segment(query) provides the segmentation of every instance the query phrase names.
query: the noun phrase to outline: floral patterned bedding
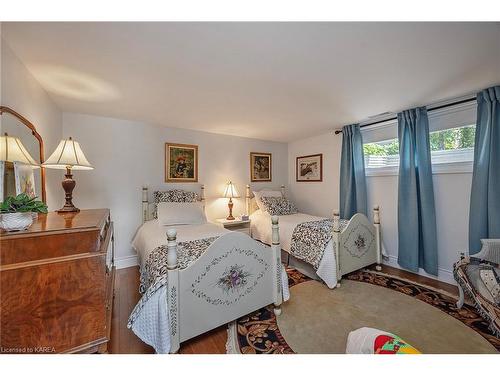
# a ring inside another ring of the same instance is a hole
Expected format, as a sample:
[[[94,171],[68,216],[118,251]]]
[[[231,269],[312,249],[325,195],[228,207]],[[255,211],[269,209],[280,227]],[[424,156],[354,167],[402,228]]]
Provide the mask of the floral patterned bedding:
[[[167,257],[168,249],[166,244],[157,248],[150,253],[140,273],[140,284],[139,291],[143,296],[132,313],[130,317],[128,325],[133,324],[133,317],[139,313],[140,305],[144,305],[154,292],[156,292],[161,286],[166,285],[167,265]],[[187,268],[190,264],[197,260],[218,237],[213,237],[209,238],[178,243],[177,247],[178,265],[179,269]]]
[[[169,319],[167,311],[163,307],[167,305],[166,298],[166,290],[168,289],[167,256],[168,250],[166,245],[155,248],[149,255],[141,269],[140,284],[140,291],[142,297],[135,307],[130,316],[128,322],[127,327],[133,330],[136,335],[146,343],[154,347],[157,353],[168,353],[170,349],[170,334],[165,334],[165,330],[168,330],[169,325],[168,321]],[[179,269],[184,269],[197,260],[218,237],[211,237],[192,241],[180,242],[177,245],[177,252]]]
[[[290,253],[295,257],[310,264],[317,270],[323,257],[327,244],[332,239],[333,219],[325,219],[323,220],[313,221],[301,223],[296,226],[293,232]],[[349,222],[348,220],[340,220],[340,229],[341,231],[346,227]]]

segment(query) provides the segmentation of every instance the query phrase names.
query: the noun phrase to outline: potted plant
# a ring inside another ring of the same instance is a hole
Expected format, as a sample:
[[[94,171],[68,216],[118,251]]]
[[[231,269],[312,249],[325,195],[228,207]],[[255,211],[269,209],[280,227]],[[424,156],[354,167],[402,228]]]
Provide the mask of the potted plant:
[[[1,214],[0,219],[0,228],[1,228],[7,231],[12,231],[25,230],[31,226],[33,222],[33,213],[47,213],[47,205],[35,197],[31,198],[26,193],[22,193],[16,196],[8,196],[0,205],[0,210]]]

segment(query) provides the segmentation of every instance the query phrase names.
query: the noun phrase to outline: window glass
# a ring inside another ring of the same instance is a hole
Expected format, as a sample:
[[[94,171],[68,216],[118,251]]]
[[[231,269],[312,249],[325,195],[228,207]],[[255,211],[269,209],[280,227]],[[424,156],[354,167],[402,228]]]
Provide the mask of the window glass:
[[[473,160],[473,153],[475,134],[475,125],[469,125],[460,127],[431,132],[430,135],[430,141],[432,164],[466,162]],[[399,144],[398,139],[391,139],[382,141],[369,143],[364,144],[365,168],[375,168],[399,166]]]

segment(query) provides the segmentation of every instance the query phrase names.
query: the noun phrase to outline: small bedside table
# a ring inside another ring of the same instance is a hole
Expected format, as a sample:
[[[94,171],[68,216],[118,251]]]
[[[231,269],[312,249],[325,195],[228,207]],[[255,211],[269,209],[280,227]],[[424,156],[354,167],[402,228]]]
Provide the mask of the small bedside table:
[[[244,220],[244,221],[238,218],[234,220],[228,220],[224,219],[217,219],[216,222],[222,225],[226,229],[233,231],[238,231],[246,234],[250,236],[251,236],[250,221],[251,220]]]

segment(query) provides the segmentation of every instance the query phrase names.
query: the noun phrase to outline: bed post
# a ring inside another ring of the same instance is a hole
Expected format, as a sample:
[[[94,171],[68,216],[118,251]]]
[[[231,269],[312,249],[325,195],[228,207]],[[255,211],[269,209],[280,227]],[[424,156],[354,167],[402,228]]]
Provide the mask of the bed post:
[[[149,218],[149,214],[148,210],[149,206],[148,201],[148,187],[144,185],[142,188],[142,221],[143,223],[147,221]]]
[[[280,188],[282,197],[285,198],[286,196],[285,185],[281,185],[281,187]]]
[[[202,183],[200,190],[201,188],[200,195],[200,201],[203,202],[205,201],[205,187]]]
[[[373,222],[375,227],[376,237],[376,241],[377,261],[376,270],[380,271],[382,270],[381,266],[382,260],[381,241],[380,224],[380,220],[379,207],[377,204],[373,209]]]
[[[169,316],[171,340],[171,347],[170,352],[174,353],[178,352],[180,345],[180,336],[179,332],[180,328],[179,319],[180,319],[179,308],[179,301],[178,297],[179,291],[179,273],[177,257],[177,247],[176,236],[177,234],[175,229],[169,229],[167,232],[167,240],[168,238],[167,247],[167,262],[168,282],[167,299],[168,303],[167,305]]]
[[[342,275],[341,275],[339,251],[340,251],[340,218],[338,210],[334,210],[333,215],[333,241],[336,265],[337,281],[337,287],[340,287],[340,282]]]
[[[281,254],[281,250],[279,234],[279,220],[278,216],[271,216],[272,226],[272,243],[271,247],[275,264],[275,273],[276,277],[274,311],[275,315],[277,316],[281,315],[281,305],[283,300],[282,285],[282,273]]]
[[[250,201],[251,199],[250,186],[248,183],[246,186],[245,202],[246,204],[246,215],[250,215]]]

